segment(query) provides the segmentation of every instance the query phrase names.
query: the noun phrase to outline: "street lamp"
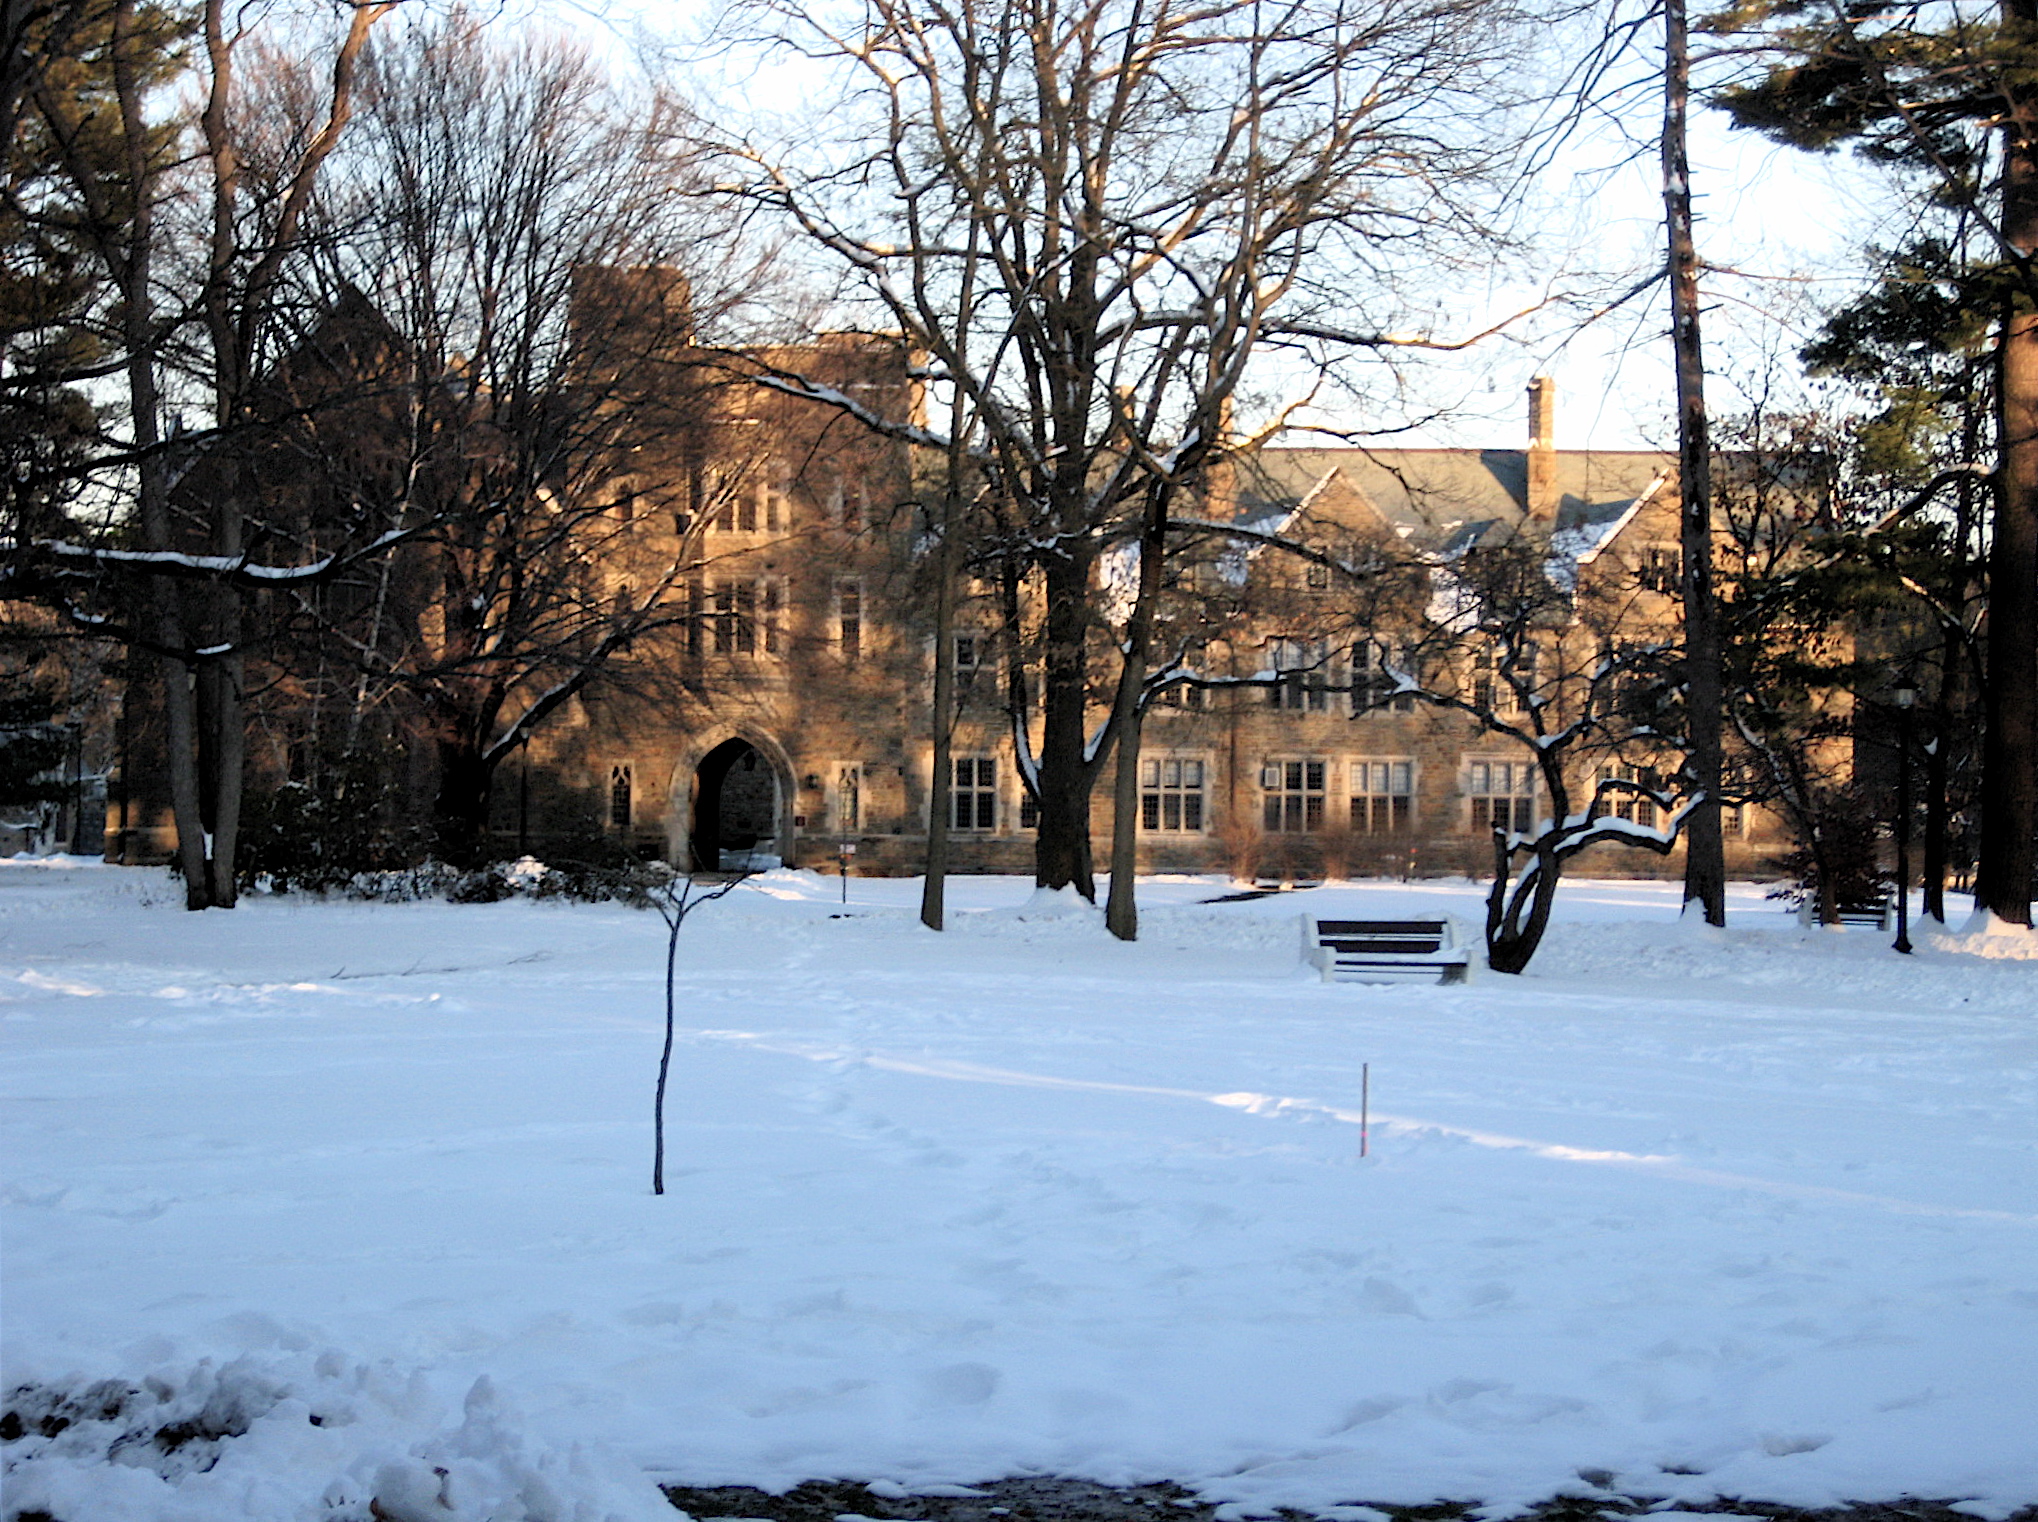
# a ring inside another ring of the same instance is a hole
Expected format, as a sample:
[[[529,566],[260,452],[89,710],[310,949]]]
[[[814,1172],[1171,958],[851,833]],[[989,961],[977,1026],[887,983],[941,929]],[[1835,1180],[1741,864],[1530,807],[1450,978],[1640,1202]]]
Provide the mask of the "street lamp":
[[[1896,826],[1896,913],[1897,933],[1892,948],[1899,953],[1910,954],[1913,950],[1908,933],[1908,858],[1909,854],[1911,715],[1918,694],[1907,679],[1894,690],[1893,697],[1899,716],[1899,793]]]

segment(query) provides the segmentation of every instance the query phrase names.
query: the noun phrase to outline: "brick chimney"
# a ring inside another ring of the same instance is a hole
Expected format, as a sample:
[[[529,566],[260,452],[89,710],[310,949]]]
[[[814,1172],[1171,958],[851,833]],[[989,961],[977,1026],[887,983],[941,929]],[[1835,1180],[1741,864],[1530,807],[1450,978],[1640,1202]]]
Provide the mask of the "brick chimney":
[[[1555,386],[1552,377],[1541,375],[1534,378],[1527,388],[1529,403],[1529,446],[1526,453],[1526,499],[1524,505],[1528,520],[1547,526],[1554,525],[1560,503],[1556,482],[1556,453],[1554,443]]]

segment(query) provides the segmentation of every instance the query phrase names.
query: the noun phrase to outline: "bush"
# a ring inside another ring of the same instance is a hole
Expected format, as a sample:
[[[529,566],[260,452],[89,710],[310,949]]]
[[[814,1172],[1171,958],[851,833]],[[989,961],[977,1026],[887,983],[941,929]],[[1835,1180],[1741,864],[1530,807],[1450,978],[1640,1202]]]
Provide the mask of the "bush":
[[[1769,894],[1795,905],[1872,905],[1893,889],[1893,878],[1880,864],[1880,825],[1870,801],[1854,788],[1825,789],[1816,798],[1809,819],[1798,819],[1797,844],[1773,864],[1787,882]]]
[[[236,874],[243,890],[319,893],[348,890],[360,876],[412,872],[429,865],[426,831],[392,821],[400,818],[394,784],[366,757],[354,757],[332,766],[323,789],[292,781],[268,793],[250,793],[245,801]]]
[[[402,817],[395,787],[368,762],[331,766],[325,790],[294,781],[265,794],[250,794],[245,805],[238,876],[244,889],[281,893],[337,894],[364,901],[404,903],[436,898],[459,904],[488,904],[518,897],[648,905],[648,891],[673,880],[674,870],[662,861],[639,861],[617,837],[590,830],[557,846],[549,863],[525,857],[460,870],[430,856],[430,832],[423,827],[390,822]]]

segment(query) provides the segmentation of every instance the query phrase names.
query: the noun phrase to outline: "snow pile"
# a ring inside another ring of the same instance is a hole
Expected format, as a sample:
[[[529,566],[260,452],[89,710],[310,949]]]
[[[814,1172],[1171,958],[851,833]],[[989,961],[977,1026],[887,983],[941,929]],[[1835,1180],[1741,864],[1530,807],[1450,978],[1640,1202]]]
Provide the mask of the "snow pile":
[[[314,1517],[336,1522],[672,1522],[673,1508],[636,1465],[597,1448],[544,1445],[504,1408],[487,1376],[476,1378],[454,1418],[428,1378],[358,1365],[331,1351],[315,1358],[241,1356],[218,1368],[210,1361],[156,1369],[136,1379],[16,1384],[8,1398],[7,1496],[11,1514],[40,1512],[63,1519],[120,1517],[125,1522],[215,1522]]]
[[[490,905],[252,902],[231,914],[184,915],[158,874],[0,867],[0,1202],[6,1254],[6,1505],[72,1522],[271,1519],[603,1522],[672,1517],[653,1482],[787,1486],[816,1476],[952,1486],[1020,1473],[1184,1482],[1243,1516],[1459,1497],[1505,1508],[1605,1485],[1670,1501],[1951,1497],[1993,1517],[2038,1499],[2038,963],[1938,948],[1898,957],[1880,935],[1810,930],[1741,889],[1724,932],[1680,924],[1675,884],[1569,882],[1532,975],[1456,987],[1323,985],[1298,959],[1296,917],[1480,917],[1477,884],[1372,882],[1220,903],[1232,885],[1194,877],[1141,885],[1141,940],[1114,941],[1094,911],[1005,878],[952,881],[947,936],[917,924],[918,886],[774,871],[690,918],[681,939],[664,1197],[649,1195],[650,1097],[663,1030],[663,926],[654,914],[523,897]],[[1370,1072],[1369,1155],[1359,1157],[1362,1072]]]
[[[2015,925],[2002,920],[1987,910],[1977,910],[1959,932],[1934,931],[1924,936],[1924,942],[1935,950],[1999,960],[2038,960],[2038,934],[2031,927]]]

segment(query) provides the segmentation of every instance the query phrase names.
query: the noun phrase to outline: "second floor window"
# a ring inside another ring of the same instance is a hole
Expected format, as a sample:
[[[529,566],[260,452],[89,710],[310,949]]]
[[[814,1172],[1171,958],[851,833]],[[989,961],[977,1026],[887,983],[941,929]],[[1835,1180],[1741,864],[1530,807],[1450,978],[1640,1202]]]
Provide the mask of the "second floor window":
[[[1661,544],[1648,546],[1641,550],[1635,576],[1641,587],[1668,595],[1678,595],[1681,590],[1681,548],[1674,545]]]
[[[841,580],[836,586],[837,627],[838,647],[843,659],[852,661],[859,658],[863,647],[862,589],[861,582],[856,580]]]
[[[1539,652],[1534,644],[1525,642],[1512,647],[1497,640],[1482,647],[1474,656],[1469,697],[1474,707],[1497,715],[1512,716],[1525,712],[1524,693],[1534,694],[1538,683]]]
[[[1287,638],[1269,641],[1270,663],[1280,679],[1269,689],[1270,705],[1293,711],[1328,712],[1330,680],[1325,642]]]
[[[722,581],[714,585],[714,604],[711,616],[712,648],[718,654],[753,654],[757,648],[757,616],[758,588],[754,583],[743,581]]]
[[[1352,705],[1354,715],[1383,712],[1412,713],[1416,707],[1416,698],[1401,689],[1401,673],[1413,676],[1411,652],[1380,640],[1369,640],[1354,646],[1352,652]]]
[[[734,476],[717,478],[709,485],[714,514],[710,520],[713,531],[724,533],[755,533],[759,525],[759,489],[757,483]]]
[[[846,478],[838,478],[833,486],[830,503],[831,515],[842,529],[853,532],[860,529],[864,522],[864,492],[860,482]]]
[[[764,652],[771,655],[784,654],[785,638],[783,623],[785,598],[784,581],[779,578],[768,578],[759,585],[760,624],[761,642]]]
[[[700,656],[708,646],[708,626],[711,620],[707,588],[704,581],[695,580],[688,584],[684,595],[686,651],[689,655]]]
[[[1310,833],[1320,831],[1324,825],[1327,765],[1321,759],[1298,759],[1269,762],[1262,770],[1264,829],[1270,833]]]

